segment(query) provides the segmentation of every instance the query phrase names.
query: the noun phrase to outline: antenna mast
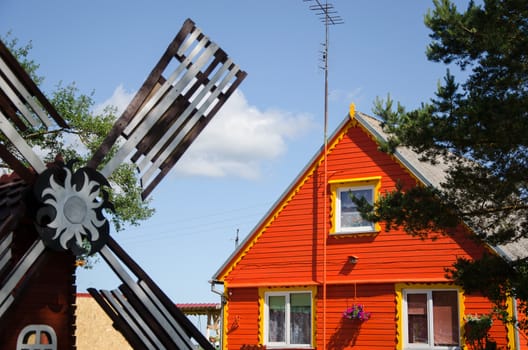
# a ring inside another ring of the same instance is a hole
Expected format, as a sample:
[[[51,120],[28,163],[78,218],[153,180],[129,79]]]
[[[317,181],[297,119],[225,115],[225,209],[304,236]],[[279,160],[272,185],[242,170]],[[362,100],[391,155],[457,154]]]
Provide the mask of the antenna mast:
[[[325,38],[323,54],[324,86],[324,172],[323,195],[325,199],[323,207],[323,264],[323,279],[322,283],[323,305],[323,349],[326,349],[327,340],[326,342],[326,311],[327,287],[326,283],[327,267],[327,232],[328,226],[326,221],[327,217],[327,207],[326,203],[328,183],[327,157],[328,147],[327,127],[328,123],[328,70],[329,36],[329,26],[345,23],[344,21],[337,13],[333,6],[326,1],[322,4],[320,0],[302,0],[305,2],[311,2],[309,9],[315,12],[317,16],[325,26]]]
[[[328,110],[328,69],[329,27],[332,25],[343,24],[344,21],[334,8],[334,6],[326,1],[322,4],[320,0],[302,0],[305,2],[309,2],[314,3],[308,7],[310,10],[314,11],[317,16],[325,26],[325,41],[323,44],[324,49],[322,53],[324,76],[324,86],[325,84],[324,93],[324,140],[326,146],[327,138]]]

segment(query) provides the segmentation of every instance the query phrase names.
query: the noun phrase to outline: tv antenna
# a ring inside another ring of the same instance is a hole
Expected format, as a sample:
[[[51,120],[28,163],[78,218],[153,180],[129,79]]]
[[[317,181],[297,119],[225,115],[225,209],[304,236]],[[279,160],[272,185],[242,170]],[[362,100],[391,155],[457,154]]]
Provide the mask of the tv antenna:
[[[328,69],[329,37],[329,28],[330,26],[344,23],[344,20],[338,14],[334,7],[326,1],[323,3],[319,0],[304,0],[302,1],[312,3],[309,7],[310,10],[314,11],[325,27],[325,40],[323,47],[322,57],[324,74],[324,159],[324,191],[324,198],[327,198],[327,188],[328,172],[326,159],[328,151],[327,124],[328,126]],[[323,328],[323,344],[326,344],[326,272],[326,242],[327,232],[326,225],[324,225],[323,254]],[[327,217],[326,206],[324,208],[324,217]]]
[[[333,5],[326,1],[323,3],[319,0],[302,0],[313,4],[309,6],[310,10],[314,11],[316,15],[325,26],[325,42],[321,45],[323,45],[322,57],[324,74],[324,134],[325,147],[327,142],[328,107],[328,64],[329,42],[329,27],[335,25],[344,23],[342,17],[338,14]]]

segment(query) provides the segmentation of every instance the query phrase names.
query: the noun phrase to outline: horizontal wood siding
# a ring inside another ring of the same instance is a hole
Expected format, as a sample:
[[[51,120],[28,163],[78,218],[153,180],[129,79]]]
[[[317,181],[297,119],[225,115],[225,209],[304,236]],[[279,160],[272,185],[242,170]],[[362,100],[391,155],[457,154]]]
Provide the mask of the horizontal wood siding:
[[[445,267],[450,267],[457,257],[479,257],[483,251],[462,229],[453,237],[440,236],[434,241],[411,237],[401,230],[385,231],[383,225],[381,232],[375,236],[361,237],[352,235],[332,236],[328,234],[331,224],[331,208],[330,193],[324,198],[325,188],[323,172],[324,162],[309,172],[283,207],[258,234],[246,251],[238,258],[235,269],[228,273],[226,280],[229,284],[250,285],[254,283],[280,284],[287,280],[291,283],[322,283],[325,278],[327,282],[368,281],[386,282],[430,279],[434,281],[445,280]],[[381,176],[380,193],[394,189],[396,182],[409,185],[416,182],[393,158],[377,149],[378,145],[358,127],[352,127],[336,145],[330,149],[328,160],[328,181],[342,180]],[[360,258],[356,266],[347,263],[349,254]],[[325,244],[326,239],[326,276],[324,276]]]
[[[239,350],[243,344],[255,345],[258,344],[259,311],[258,302],[258,288],[235,288],[228,290],[228,307],[226,310],[226,318],[224,322],[224,328],[227,333],[225,339],[224,349]]]
[[[398,182],[407,187],[417,182],[393,157],[379,151],[376,143],[360,127],[352,126],[335,141],[330,143],[326,179],[323,172],[325,167],[324,160],[317,159],[298,180],[270,215],[246,242],[244,246],[220,275],[229,287],[228,315],[226,324],[228,349],[234,350],[245,344],[258,344],[259,322],[258,287],[275,286],[318,286],[316,325],[316,345],[318,349],[394,349],[398,340],[396,316],[396,301],[395,284],[401,282],[435,283],[447,282],[445,268],[451,267],[458,257],[479,258],[486,249],[474,241],[463,225],[449,236],[435,235],[435,240],[413,237],[400,230],[385,231],[383,224],[378,234],[360,235],[330,235],[332,222],[331,183],[368,178],[380,178],[380,193],[393,190]],[[373,316],[370,320],[359,324],[342,318],[343,310],[355,302],[364,303]],[[482,297],[466,296],[466,313],[488,313],[492,305]],[[492,329],[492,335],[499,345],[504,347],[507,341],[503,326],[498,320]],[[352,265],[347,258],[353,255],[359,260]],[[240,325],[234,330],[228,331],[236,319]],[[326,289],[326,303],[322,298]]]
[[[323,300],[318,300],[317,329],[317,341],[318,349],[366,349],[391,350],[395,349],[396,329],[395,312],[396,308],[395,301],[394,284],[380,284],[378,285],[353,285],[331,286],[327,288],[326,311],[326,347],[323,347],[323,329],[324,325],[323,318]],[[351,306],[355,303],[363,304],[372,315],[370,320],[362,322],[347,319],[343,319],[342,315],[346,308]]]

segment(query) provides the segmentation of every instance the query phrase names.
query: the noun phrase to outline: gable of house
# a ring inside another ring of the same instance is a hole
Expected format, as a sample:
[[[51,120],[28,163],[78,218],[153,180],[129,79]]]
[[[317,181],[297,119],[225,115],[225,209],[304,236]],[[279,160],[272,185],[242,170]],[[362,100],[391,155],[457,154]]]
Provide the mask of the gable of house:
[[[458,300],[451,310],[458,314],[449,316],[456,321],[452,335],[456,343],[461,342],[463,316],[468,313],[489,313],[491,306],[489,300],[477,295],[466,298],[462,290],[447,279],[445,271],[458,257],[477,258],[490,249],[474,241],[472,234],[462,225],[448,236],[437,234],[434,241],[410,236],[401,230],[386,231],[384,225],[344,227],[339,217],[341,189],[370,193],[375,196],[395,188],[397,182],[405,187],[418,184],[438,186],[444,179],[446,169],[419,161],[419,156],[407,149],[401,149],[391,156],[378,150],[378,142],[383,133],[377,120],[364,114],[352,112],[329,139],[328,146],[317,153],[267,214],[213,277],[216,282],[223,283],[227,303],[224,309],[224,349],[238,349],[249,344],[268,344],[277,347],[269,335],[269,319],[274,300],[290,301],[294,295],[297,299],[312,298],[303,308],[311,315],[309,319],[300,319],[297,330],[310,329],[310,334],[298,334],[303,343],[316,347],[325,344],[330,348],[344,348],[354,345],[380,349],[403,349],[410,335],[403,332],[409,327],[407,319],[409,309],[402,307],[412,295],[428,296],[438,295]],[[364,326],[348,322],[342,316],[344,310],[356,303],[367,304],[373,316]],[[500,346],[514,343],[514,329],[497,322],[489,332]],[[361,326],[361,338],[357,337]]]
[[[326,265],[326,282],[348,281],[347,260],[349,256],[358,256],[359,262],[354,268],[354,277],[363,281],[373,280],[390,270],[392,281],[428,280],[446,281],[444,269],[446,260],[452,260],[458,256],[479,257],[484,250],[462,231],[453,237],[438,237],[435,244],[412,237],[401,231],[395,231],[388,234],[378,234],[384,231],[384,226],[366,234],[342,234],[335,230],[335,189],[341,186],[350,187],[374,186],[379,194],[394,189],[397,182],[408,187],[420,180],[396,158],[378,150],[378,145],[371,134],[353,117],[344,123],[330,141],[326,157],[323,152],[319,152],[261,223],[247,238],[215,277],[229,285],[282,285],[286,278],[290,284],[303,285],[316,284],[322,281],[325,273],[322,267]],[[325,236],[330,237],[325,246]]]

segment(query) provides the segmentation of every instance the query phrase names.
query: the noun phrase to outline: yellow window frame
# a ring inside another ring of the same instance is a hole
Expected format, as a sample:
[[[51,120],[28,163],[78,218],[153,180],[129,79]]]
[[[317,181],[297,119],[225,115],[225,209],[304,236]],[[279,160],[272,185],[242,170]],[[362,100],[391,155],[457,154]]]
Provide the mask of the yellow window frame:
[[[381,176],[374,176],[372,177],[368,177],[348,179],[332,180],[329,181],[331,199],[331,226],[330,233],[331,235],[356,236],[361,235],[359,236],[376,234],[380,231],[380,227],[378,223],[374,223],[374,227],[373,230],[368,230],[355,232],[341,231],[339,226],[337,216],[340,212],[337,207],[338,193],[339,189],[343,188],[366,187],[373,187],[373,202],[377,201],[379,197],[379,193],[381,185]]]
[[[260,287],[258,292],[259,296],[258,302],[259,306],[259,324],[258,341],[260,345],[266,345],[265,333],[266,321],[265,313],[266,293],[286,293],[311,292],[311,311],[312,317],[311,348],[315,347],[316,341],[315,335],[316,325],[316,308],[317,286],[294,286],[290,287]]]
[[[395,286],[396,302],[397,308],[396,312],[397,328],[396,332],[397,336],[397,343],[396,350],[404,350],[404,320],[405,316],[403,313],[403,304],[404,290],[415,290],[417,291],[422,290],[427,291],[450,290],[457,291],[458,295],[459,339],[460,349],[465,349],[464,330],[465,300],[463,289],[455,285],[447,283],[397,283]]]

